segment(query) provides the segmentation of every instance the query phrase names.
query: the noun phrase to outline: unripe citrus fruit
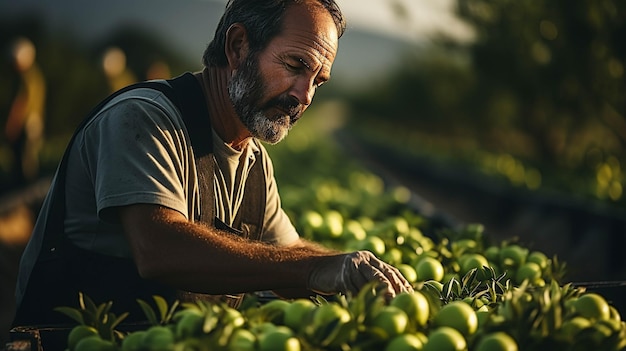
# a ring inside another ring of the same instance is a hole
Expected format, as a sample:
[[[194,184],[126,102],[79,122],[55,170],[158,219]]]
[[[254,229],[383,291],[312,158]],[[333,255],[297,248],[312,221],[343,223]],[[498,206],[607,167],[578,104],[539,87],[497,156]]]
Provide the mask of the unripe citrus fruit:
[[[417,281],[425,281],[429,280],[442,281],[444,274],[444,269],[442,263],[438,260],[429,256],[427,256],[422,258],[416,263],[415,268],[417,275]]]
[[[456,330],[455,328],[445,327],[439,327],[430,333],[428,340],[424,346],[423,351],[463,351],[467,349],[467,342],[461,333]]]
[[[410,323],[414,323],[418,327],[424,327],[428,321],[430,310],[429,304],[427,299],[423,294],[418,291],[406,292],[399,294],[393,298],[389,305],[397,307],[406,313],[409,318]]]
[[[125,337],[122,342],[122,351],[142,351],[142,343],[144,336],[146,332],[145,330],[142,330],[133,332]]]
[[[413,334],[403,334],[394,337],[386,346],[385,351],[419,351],[423,349],[423,344],[419,337]]]
[[[469,253],[461,256],[459,260],[461,264],[461,274],[462,276],[466,275],[469,271],[473,269],[477,269],[477,278],[480,280],[484,280],[486,277],[486,272],[484,268],[490,266],[486,257],[480,254],[476,253]]]
[[[366,238],[367,234],[362,224],[358,220],[350,219],[345,222],[344,231],[342,235],[342,239],[347,241],[352,240],[362,240]]]
[[[99,336],[98,331],[94,327],[85,325],[78,325],[72,329],[68,335],[68,347],[70,350],[74,350],[79,341],[87,337],[92,336]]]
[[[305,299],[296,299],[290,303],[290,305],[285,308],[284,313],[284,324],[289,327],[295,331],[299,331],[303,327],[303,323],[308,323],[308,316],[316,309],[316,305],[311,300]]]
[[[527,257],[527,262],[532,262],[538,264],[542,270],[546,269],[548,265],[549,261],[548,257],[542,252],[538,251],[532,251]]]
[[[173,349],[174,343],[174,335],[171,329],[167,327],[158,325],[149,328],[144,335],[142,341],[142,345],[146,348],[152,351],[164,351]]]
[[[528,253],[528,249],[522,247],[516,244],[511,244],[500,249],[500,261],[503,267],[508,268],[515,268],[520,266],[527,261],[526,260]]]
[[[386,245],[384,241],[380,238],[376,236],[368,236],[363,240],[359,242],[359,246],[361,250],[366,250],[371,252],[378,257],[384,255],[386,249]]]
[[[343,215],[339,212],[335,210],[329,210],[323,214],[324,222],[320,229],[320,233],[325,235],[330,238],[335,238],[340,237],[343,232],[343,226],[344,224]]]
[[[489,246],[484,252],[484,256],[489,260],[487,261],[495,262],[499,262],[500,260],[499,251],[500,251],[499,247],[495,246]]]
[[[477,330],[478,324],[476,313],[472,307],[465,302],[457,300],[444,305],[434,318],[434,324],[439,327],[444,326],[454,328],[465,336],[470,336]]]
[[[89,336],[82,339],[78,342],[76,346],[75,351],[117,351],[117,347],[112,341],[102,339],[100,336]]]
[[[245,319],[241,313],[241,312],[236,309],[226,306],[223,311],[221,319],[221,323],[224,325],[230,325],[237,328],[243,326],[245,322]]]
[[[351,319],[349,312],[344,308],[337,304],[333,303],[327,303],[319,306],[315,309],[313,316],[313,324],[316,328],[323,327],[331,323],[337,323],[338,327],[349,322]]]
[[[293,333],[288,327],[282,326],[277,326],[276,328],[259,337],[259,351],[301,351],[301,346],[300,341],[295,337]]]
[[[559,330],[557,330],[556,336],[561,339],[569,342],[573,342],[576,338],[576,335],[581,331],[591,326],[591,322],[587,319],[583,317],[579,316],[575,316],[571,318],[564,321]]]
[[[399,308],[395,306],[384,306],[382,310],[375,316],[372,322],[372,325],[379,328],[385,332],[387,339],[404,333],[409,322],[409,318],[405,312]]]
[[[475,349],[477,351],[518,351],[518,346],[515,340],[508,334],[504,332],[496,332],[483,336],[479,341]]]
[[[228,343],[228,350],[247,351],[254,351],[256,348],[256,337],[250,330],[239,328],[234,331],[231,336]]]
[[[601,320],[610,319],[610,309],[609,305],[605,299],[601,296],[595,293],[588,293],[581,296],[573,302],[573,306],[576,313],[583,317],[590,319]]]
[[[415,269],[410,265],[408,264],[401,263],[396,266],[396,267],[405,278],[411,283],[415,283],[417,280],[417,273]]]
[[[526,262],[519,267],[516,272],[515,279],[517,284],[521,284],[524,280],[528,280],[531,284],[541,278],[542,274],[541,267],[537,263],[531,262]]]
[[[284,311],[290,304],[289,302],[281,299],[276,299],[266,303],[262,305],[259,309],[265,316],[267,320],[277,324],[282,324],[284,319]]]
[[[177,320],[175,328],[177,337],[182,339],[199,335],[202,331],[203,326],[204,318],[200,311],[192,310],[185,310],[180,312],[177,316]]]

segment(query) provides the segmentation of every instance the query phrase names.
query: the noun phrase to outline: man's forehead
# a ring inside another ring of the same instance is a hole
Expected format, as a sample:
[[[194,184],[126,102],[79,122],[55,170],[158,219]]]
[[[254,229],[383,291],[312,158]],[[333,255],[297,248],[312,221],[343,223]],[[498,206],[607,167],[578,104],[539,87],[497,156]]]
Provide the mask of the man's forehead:
[[[336,26],[329,12],[319,4],[313,5],[309,2],[305,4],[294,4],[287,9],[283,19],[282,28],[280,36],[291,42],[291,44],[302,49],[314,50],[319,59],[325,58],[332,61],[336,54],[338,46],[338,34]]]

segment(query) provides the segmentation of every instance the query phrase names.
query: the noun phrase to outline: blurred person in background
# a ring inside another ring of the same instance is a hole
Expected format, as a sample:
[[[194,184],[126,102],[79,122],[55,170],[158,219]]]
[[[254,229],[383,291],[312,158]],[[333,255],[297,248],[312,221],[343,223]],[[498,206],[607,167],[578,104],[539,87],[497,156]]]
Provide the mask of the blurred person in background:
[[[272,145],[281,141],[311,103],[316,90],[328,80],[346,22],[334,0],[231,0],[203,57],[204,70],[165,81],[178,98],[152,88],[141,87],[126,91],[106,102],[78,132],[68,148],[65,176],[56,176],[21,262],[16,291],[18,310],[14,325],[63,322],[65,316],[51,310],[58,306],[75,306],[81,291],[98,303],[113,300],[113,311],[131,311],[128,321],[143,318],[135,299],[149,300],[153,295],[186,300],[202,299],[223,301],[236,308],[245,292],[273,290],[280,297],[305,297],[317,294],[356,293],[369,282],[378,282],[387,298],[413,288],[398,270],[365,251],[342,253],[302,239],[282,208],[271,161],[261,141]],[[192,103],[179,105],[181,100],[195,102],[194,114],[185,113]],[[61,195],[61,206],[53,205]],[[53,211],[63,208],[61,216]]]
[[[146,71],[146,80],[161,79],[167,79],[171,78],[171,72],[168,63],[163,60],[158,59],[151,62]]]
[[[131,71],[127,65],[127,60],[125,52],[118,47],[109,47],[104,53],[102,57],[102,68],[108,83],[110,92],[114,92],[136,82],[137,80],[135,74]]]
[[[29,39],[21,37],[16,40],[12,48],[12,57],[15,68],[19,75],[19,86],[15,97],[10,108],[4,131],[5,136],[13,151],[13,162],[11,182],[19,187],[33,181],[39,174],[39,156],[44,140],[44,124],[46,89],[45,79],[36,61],[36,47]]]

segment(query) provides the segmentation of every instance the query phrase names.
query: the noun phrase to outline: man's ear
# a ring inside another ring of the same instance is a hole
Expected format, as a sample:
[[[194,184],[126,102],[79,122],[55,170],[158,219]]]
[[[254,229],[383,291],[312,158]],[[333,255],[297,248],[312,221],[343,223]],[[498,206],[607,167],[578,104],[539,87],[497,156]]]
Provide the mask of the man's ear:
[[[246,29],[241,23],[233,23],[228,29],[226,33],[225,48],[224,47],[229,66],[232,69],[237,69],[246,57],[248,53],[248,38]]]

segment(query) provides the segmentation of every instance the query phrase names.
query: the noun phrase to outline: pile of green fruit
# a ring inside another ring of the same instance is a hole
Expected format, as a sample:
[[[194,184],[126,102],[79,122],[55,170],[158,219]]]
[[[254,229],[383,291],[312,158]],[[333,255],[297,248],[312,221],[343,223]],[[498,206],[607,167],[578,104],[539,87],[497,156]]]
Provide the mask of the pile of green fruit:
[[[428,351],[605,350],[626,350],[626,326],[617,310],[604,297],[564,282],[566,265],[540,251],[528,248],[519,241],[491,242],[480,224],[440,227],[411,207],[411,192],[401,186],[388,188],[379,177],[347,162],[328,163],[328,143],[294,146],[287,142],[286,149],[273,151],[284,207],[301,234],[306,238],[340,250],[368,250],[397,267],[414,286],[415,290],[386,301],[375,285],[369,285],[356,295],[290,300],[260,298],[262,294],[248,294],[239,310],[218,303],[168,304],[156,295],[153,304],[138,300],[149,323],[142,330],[126,331],[122,328],[125,315],[117,316],[109,312],[112,302],[97,305],[86,296],[81,296],[79,308],[60,307],[59,311],[73,318],[79,324],[69,332],[67,350],[177,351],[208,350],[307,351],[327,350],[348,351]],[[281,183],[281,157],[287,149],[297,153],[284,156],[291,161],[289,172],[300,184]],[[333,177],[310,178],[310,174],[322,174],[332,167]],[[297,167],[292,164],[303,159],[307,166]],[[296,169],[307,170],[295,176]]]
[[[107,313],[112,303],[97,306],[86,297],[81,298],[81,309],[64,308],[58,309],[80,322],[68,336],[68,351],[100,350],[257,350],[261,351],[334,350],[380,350],[397,351],[420,350],[474,350],[478,351],[553,350],[626,350],[626,326],[617,310],[600,295],[558,282],[556,261],[537,251],[530,251],[515,242],[485,246],[480,226],[468,226],[460,231],[448,231],[459,238],[454,240],[434,240],[424,235],[406,219],[400,217],[372,225],[363,236],[331,237],[334,245],[341,241],[355,249],[369,249],[396,265],[414,285],[415,292],[401,294],[387,302],[375,285],[367,286],[356,296],[335,296],[328,298],[286,300],[276,299],[261,303],[258,295],[250,294],[238,310],[220,304],[204,302],[169,306],[159,297],[154,298],[159,313],[154,312],[148,303],[140,301],[149,322],[144,331],[122,332],[115,329],[124,318]]]

